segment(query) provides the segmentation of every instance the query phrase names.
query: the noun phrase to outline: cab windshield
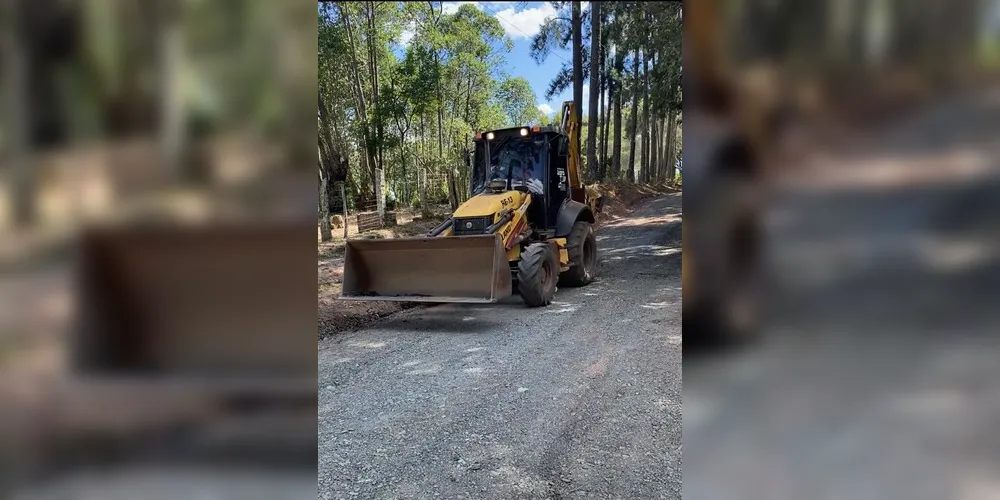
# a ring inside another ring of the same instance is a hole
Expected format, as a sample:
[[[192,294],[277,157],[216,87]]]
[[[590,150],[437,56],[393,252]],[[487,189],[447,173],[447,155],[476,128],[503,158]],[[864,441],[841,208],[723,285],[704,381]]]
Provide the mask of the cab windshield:
[[[544,194],[542,179],[544,168],[544,160],[547,151],[545,137],[538,136],[538,138],[508,137],[489,142],[490,162],[484,166],[486,153],[484,141],[478,143],[476,148],[473,185],[473,194],[481,193],[492,181],[504,181],[508,190],[524,185],[531,193]]]

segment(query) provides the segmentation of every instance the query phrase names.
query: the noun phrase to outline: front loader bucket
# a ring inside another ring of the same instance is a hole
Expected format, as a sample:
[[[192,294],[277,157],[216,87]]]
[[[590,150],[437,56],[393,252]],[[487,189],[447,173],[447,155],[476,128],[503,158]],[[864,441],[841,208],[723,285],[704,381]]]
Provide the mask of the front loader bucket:
[[[341,300],[372,300],[430,302],[491,303],[511,295],[512,281],[505,250],[498,235],[479,235],[473,236],[412,238],[384,240],[347,240]]]

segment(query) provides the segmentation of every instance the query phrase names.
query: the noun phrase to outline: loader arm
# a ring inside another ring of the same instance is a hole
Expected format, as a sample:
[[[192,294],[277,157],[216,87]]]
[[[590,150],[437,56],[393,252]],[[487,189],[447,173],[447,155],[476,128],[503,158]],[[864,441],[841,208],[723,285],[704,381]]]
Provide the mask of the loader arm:
[[[562,106],[562,121],[561,126],[564,132],[568,137],[569,145],[567,159],[568,181],[572,200],[587,204],[587,194],[583,184],[580,163],[579,138],[579,124],[576,118],[575,107],[573,101],[565,101]]]

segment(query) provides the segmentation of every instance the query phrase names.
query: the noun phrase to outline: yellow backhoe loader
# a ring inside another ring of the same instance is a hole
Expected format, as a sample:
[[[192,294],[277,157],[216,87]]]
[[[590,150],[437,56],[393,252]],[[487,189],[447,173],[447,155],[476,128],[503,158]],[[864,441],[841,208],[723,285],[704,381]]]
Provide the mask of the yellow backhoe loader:
[[[558,284],[564,286],[585,286],[593,280],[597,262],[597,246],[593,227],[602,199],[587,190],[582,182],[578,137],[579,130],[572,101],[563,103],[561,125],[520,127],[476,133],[473,153],[470,158],[472,194],[446,221],[423,237],[382,240],[353,239],[346,242],[345,266],[341,299],[450,303],[493,303],[518,291],[527,306],[544,306],[551,303]]]

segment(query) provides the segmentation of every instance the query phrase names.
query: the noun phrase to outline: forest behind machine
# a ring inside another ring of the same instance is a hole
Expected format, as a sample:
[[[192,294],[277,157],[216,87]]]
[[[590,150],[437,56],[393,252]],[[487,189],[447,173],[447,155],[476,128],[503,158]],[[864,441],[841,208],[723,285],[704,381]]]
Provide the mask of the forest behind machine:
[[[562,106],[562,122],[558,127],[540,126],[507,128],[475,134],[474,153],[467,156],[472,174],[472,195],[443,223],[423,237],[388,240],[347,240],[342,299],[488,303],[510,296],[515,286],[528,306],[549,305],[558,285],[583,286],[591,282],[597,261],[597,247],[592,225],[600,208],[600,197],[588,192],[582,181],[577,116],[571,100]]]
[[[320,183],[319,230],[321,243],[343,244],[336,215],[375,217],[398,211],[421,213],[424,220],[440,210],[452,214],[473,192],[472,170],[463,166],[463,151],[473,149],[474,132],[561,124],[560,102],[572,99],[578,114],[581,170],[585,184],[675,184],[681,181],[674,166],[681,153],[680,2],[520,4],[513,9],[540,16],[537,30],[519,31],[508,14],[487,4],[424,2],[323,2],[320,7],[319,58],[319,171]]]

